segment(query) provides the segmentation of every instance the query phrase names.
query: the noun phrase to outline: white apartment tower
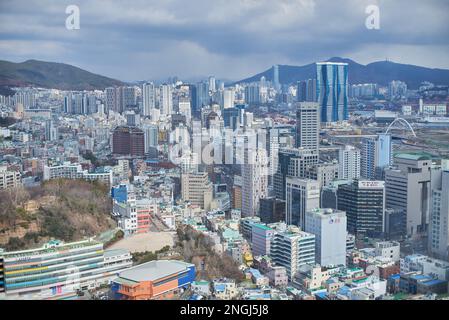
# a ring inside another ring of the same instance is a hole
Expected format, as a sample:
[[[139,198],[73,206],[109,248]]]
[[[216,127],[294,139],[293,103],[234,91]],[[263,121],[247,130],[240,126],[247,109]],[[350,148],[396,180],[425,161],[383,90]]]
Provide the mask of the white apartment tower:
[[[349,180],[356,179],[360,178],[360,150],[350,145],[346,145],[345,148],[339,150],[339,179]]]
[[[161,105],[160,103],[161,109],[161,114],[169,115],[172,114],[173,108],[173,103],[172,92],[173,90],[171,85],[167,84],[163,84],[160,88],[161,92],[160,93]]]
[[[151,110],[155,109],[156,103],[156,99],[155,88],[154,83],[150,82],[148,83],[143,84],[142,91],[143,112],[141,113],[146,117],[151,116]]]
[[[260,198],[266,198],[268,195],[268,160],[266,150],[262,148],[256,149],[249,149],[245,148],[244,153],[244,162],[242,166],[242,176],[243,180],[242,195],[242,216],[253,216],[258,214]]]

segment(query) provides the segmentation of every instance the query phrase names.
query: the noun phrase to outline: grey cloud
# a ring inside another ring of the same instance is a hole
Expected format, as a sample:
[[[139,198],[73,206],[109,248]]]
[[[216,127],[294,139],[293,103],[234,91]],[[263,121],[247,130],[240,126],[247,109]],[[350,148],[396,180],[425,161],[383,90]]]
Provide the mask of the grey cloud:
[[[174,75],[185,77],[205,76],[210,74],[229,79],[236,79],[247,76],[276,64],[304,64],[338,55],[356,59],[363,64],[386,57],[398,57],[399,62],[413,63],[433,67],[449,67],[449,32],[447,23],[449,2],[444,0],[348,0],[336,1],[314,0],[196,0],[122,1],[48,0],[44,1],[2,0],[0,4],[0,42],[1,58],[18,61],[34,58],[71,63],[86,69],[124,80],[159,79]],[[65,7],[70,4],[78,4],[81,12],[81,29],[76,31],[65,30]],[[374,3],[380,6],[381,30],[367,30],[365,26],[365,7]]]

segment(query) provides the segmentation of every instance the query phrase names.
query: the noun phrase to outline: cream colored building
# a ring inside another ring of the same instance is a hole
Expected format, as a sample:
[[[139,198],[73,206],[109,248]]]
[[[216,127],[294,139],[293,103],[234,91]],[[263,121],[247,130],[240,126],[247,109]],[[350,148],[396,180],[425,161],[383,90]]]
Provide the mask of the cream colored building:
[[[182,199],[189,202],[193,205],[196,205],[207,211],[210,210],[213,197],[213,190],[211,182],[209,180],[207,172],[193,172],[182,174],[181,181],[181,185]]]

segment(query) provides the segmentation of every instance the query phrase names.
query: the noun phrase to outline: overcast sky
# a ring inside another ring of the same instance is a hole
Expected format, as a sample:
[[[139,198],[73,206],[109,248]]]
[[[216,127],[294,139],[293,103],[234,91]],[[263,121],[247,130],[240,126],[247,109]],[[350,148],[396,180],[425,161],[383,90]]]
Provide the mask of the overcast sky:
[[[0,0],[0,59],[19,62],[31,59],[69,63],[89,71],[126,81],[151,79],[162,80],[175,75],[181,78],[192,78],[214,75],[218,78],[236,80],[262,71],[276,64],[301,65],[338,56],[350,58],[362,64],[388,59],[397,62],[449,69],[449,1],[445,0],[218,0],[93,1],[66,0]],[[370,30],[365,27],[366,7],[373,4],[380,7],[380,30]],[[66,30],[66,6],[76,4],[80,10],[80,30]]]

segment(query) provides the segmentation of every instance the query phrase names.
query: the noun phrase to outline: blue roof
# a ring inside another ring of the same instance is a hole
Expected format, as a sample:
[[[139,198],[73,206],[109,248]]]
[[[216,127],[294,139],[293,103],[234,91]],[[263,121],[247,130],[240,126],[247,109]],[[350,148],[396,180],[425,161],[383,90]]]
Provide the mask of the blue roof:
[[[216,284],[215,286],[214,284],[214,289],[215,291],[219,291],[220,292],[225,291],[226,285],[224,284]]]
[[[430,286],[439,284],[444,283],[446,282],[438,279],[433,279],[435,280],[426,281],[422,283],[423,285]]]
[[[393,274],[388,278],[395,280],[400,279],[400,274]]]
[[[426,275],[416,274],[418,275],[412,275],[411,277],[412,279],[421,280],[432,280],[432,278]]]
[[[315,296],[317,296],[321,298],[326,298],[328,294],[326,293],[328,292],[317,292],[316,294],[315,292]]]
[[[350,290],[351,289],[347,286],[344,286],[342,287],[338,290],[339,295],[340,294],[346,295]]]

